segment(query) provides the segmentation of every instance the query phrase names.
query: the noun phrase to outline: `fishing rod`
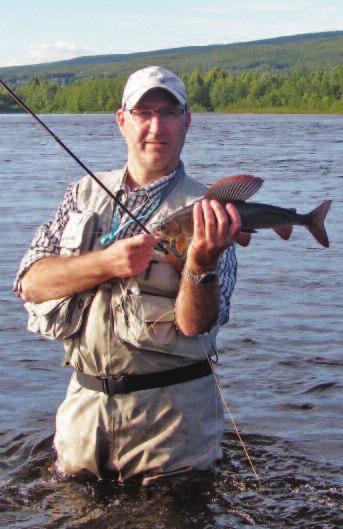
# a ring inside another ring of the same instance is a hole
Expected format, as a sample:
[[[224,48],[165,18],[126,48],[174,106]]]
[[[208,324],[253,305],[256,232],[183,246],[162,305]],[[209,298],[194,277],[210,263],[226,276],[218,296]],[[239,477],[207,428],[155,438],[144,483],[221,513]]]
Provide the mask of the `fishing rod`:
[[[130,218],[147,234],[151,235],[151,233],[129,209],[122,203],[120,201],[103,183],[64,143],[40,118],[26,105],[4,81],[0,79],[0,84],[15,102],[35,119],[48,134],[72,157],[99,186],[113,199],[117,206],[121,207]],[[159,242],[157,246],[165,255],[171,254],[176,257],[173,253],[160,242]]]

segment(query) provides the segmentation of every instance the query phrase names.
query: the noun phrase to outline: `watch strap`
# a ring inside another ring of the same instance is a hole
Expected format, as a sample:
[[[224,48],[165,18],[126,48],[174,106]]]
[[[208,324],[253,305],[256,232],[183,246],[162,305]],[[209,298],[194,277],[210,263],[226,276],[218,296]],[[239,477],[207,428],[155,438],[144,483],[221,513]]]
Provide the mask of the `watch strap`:
[[[200,274],[196,274],[194,273],[185,266],[184,266],[183,270],[182,275],[196,284],[205,284],[210,283],[216,280],[217,276],[217,274],[216,270],[207,271]]]

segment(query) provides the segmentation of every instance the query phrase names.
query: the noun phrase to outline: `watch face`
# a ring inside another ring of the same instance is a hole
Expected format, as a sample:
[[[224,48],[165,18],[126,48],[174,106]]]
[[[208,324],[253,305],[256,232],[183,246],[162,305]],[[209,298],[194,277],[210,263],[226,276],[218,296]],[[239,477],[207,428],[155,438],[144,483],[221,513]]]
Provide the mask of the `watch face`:
[[[202,284],[206,284],[212,282],[216,279],[217,275],[216,272],[209,272],[205,274],[204,275],[199,282]]]

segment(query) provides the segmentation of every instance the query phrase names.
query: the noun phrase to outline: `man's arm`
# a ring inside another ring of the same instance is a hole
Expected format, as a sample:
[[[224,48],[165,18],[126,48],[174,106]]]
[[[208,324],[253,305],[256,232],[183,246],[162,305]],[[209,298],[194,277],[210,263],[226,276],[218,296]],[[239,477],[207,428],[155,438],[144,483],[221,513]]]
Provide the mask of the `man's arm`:
[[[87,253],[83,255],[70,257],[58,256],[47,257],[35,262],[24,275],[21,282],[21,297],[24,301],[39,302],[65,297],[87,290],[103,282],[116,277],[128,277],[144,272],[152,258],[154,248],[160,240],[152,235],[141,234],[130,238],[117,241],[106,249]]]
[[[230,217],[230,223],[225,211],[217,201],[209,201],[205,199],[200,203],[195,204],[193,212],[194,224],[194,235],[188,251],[185,266],[192,272],[197,274],[216,269],[219,256],[223,250],[231,245],[241,229],[241,222],[238,212],[231,204],[227,204],[226,209]],[[182,276],[179,293],[177,298],[175,310],[175,321],[181,332],[187,336],[194,336],[209,330],[218,317],[219,305],[218,282],[212,282],[208,284],[196,284],[189,278]]]

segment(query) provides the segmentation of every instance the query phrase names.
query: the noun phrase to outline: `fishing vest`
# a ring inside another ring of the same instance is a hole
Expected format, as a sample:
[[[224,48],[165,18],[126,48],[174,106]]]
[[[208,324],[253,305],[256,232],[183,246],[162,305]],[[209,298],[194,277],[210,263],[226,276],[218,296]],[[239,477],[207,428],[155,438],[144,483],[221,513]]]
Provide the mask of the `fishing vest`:
[[[64,341],[65,355],[63,365],[71,365],[76,369],[87,374],[101,376],[116,374],[141,374],[179,367],[204,359],[214,351],[217,329],[195,337],[186,337],[175,326],[174,312],[180,277],[162,252],[155,251],[149,266],[144,273],[129,278],[107,281],[90,290],[65,298],[38,303],[27,302],[25,306],[29,314],[28,329],[51,339],[60,339]],[[99,236],[110,231],[114,210],[113,200],[94,180],[87,176],[79,181],[77,198],[78,212],[72,212],[62,235],[60,256],[76,256],[86,252],[100,250]],[[178,183],[146,224],[148,230],[180,209],[192,204],[204,195],[206,187],[185,174],[181,162],[177,172]],[[97,173],[97,176],[113,194],[120,189],[126,170],[126,166],[122,170]]]

